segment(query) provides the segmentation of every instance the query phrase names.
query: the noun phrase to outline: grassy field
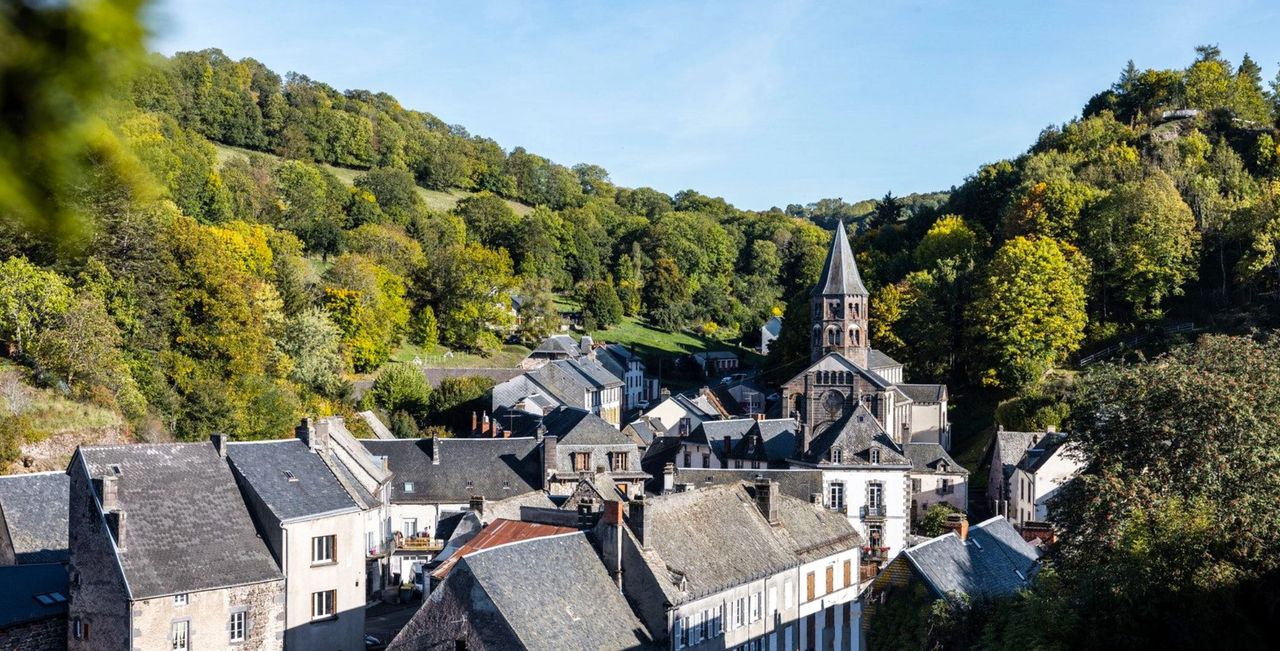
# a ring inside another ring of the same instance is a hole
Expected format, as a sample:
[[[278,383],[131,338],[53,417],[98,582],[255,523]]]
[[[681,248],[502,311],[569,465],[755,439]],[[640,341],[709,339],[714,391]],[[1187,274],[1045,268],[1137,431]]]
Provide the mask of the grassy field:
[[[470,195],[466,190],[452,189],[448,191],[439,191],[418,187],[417,190],[431,210],[445,212],[450,210],[457,204],[459,200]],[[233,157],[246,157],[251,154],[256,153],[278,161],[278,156],[215,143],[219,164]],[[333,174],[340,180],[348,186],[353,185],[355,178],[361,174],[363,170],[339,167],[325,164],[319,165]],[[504,200],[519,215],[527,215],[533,211],[532,207],[514,201]]]
[[[421,359],[426,367],[433,368],[513,368],[529,354],[530,349],[519,345],[505,345],[499,353],[489,357],[469,353],[452,351],[439,345],[428,351],[412,344],[406,344],[393,354],[392,360],[398,362],[412,362],[416,359]]]

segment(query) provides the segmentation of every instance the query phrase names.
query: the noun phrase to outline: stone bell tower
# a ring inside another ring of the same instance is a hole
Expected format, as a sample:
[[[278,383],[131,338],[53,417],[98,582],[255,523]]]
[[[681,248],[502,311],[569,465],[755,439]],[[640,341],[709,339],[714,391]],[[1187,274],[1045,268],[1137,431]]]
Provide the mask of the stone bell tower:
[[[862,282],[843,223],[838,221],[833,241],[818,283],[811,292],[811,361],[817,361],[829,353],[838,352],[860,367],[867,368],[869,347],[868,324],[869,294]]]

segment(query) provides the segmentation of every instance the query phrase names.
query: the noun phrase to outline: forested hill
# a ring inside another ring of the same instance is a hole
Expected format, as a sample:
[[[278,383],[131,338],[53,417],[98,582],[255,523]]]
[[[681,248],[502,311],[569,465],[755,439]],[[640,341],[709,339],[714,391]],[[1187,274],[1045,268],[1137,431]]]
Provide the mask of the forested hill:
[[[1277,275],[1275,95],[1264,91],[1258,67],[1247,59],[1237,66],[1209,47],[1183,70],[1129,70],[1069,124],[1046,130],[1023,156],[983,167],[951,191],[851,204],[836,199],[754,213],[690,190],[670,196],[651,189],[616,187],[598,165],[562,166],[517,147],[511,151],[425,113],[407,110],[387,94],[337,90],[297,74],[280,76],[251,59],[234,61],[215,50],[150,58],[125,73],[85,77],[103,85],[86,105],[111,130],[94,133],[91,151],[38,188],[52,212],[14,201],[0,210],[0,304],[13,307],[0,327],[7,355],[38,383],[122,413],[140,437],[203,438],[215,430],[250,439],[284,435],[299,414],[348,410],[344,389],[355,373],[376,372],[403,342],[490,353],[506,333],[534,342],[558,324],[553,294],[569,294],[582,303],[591,326],[605,327],[630,314],[667,329],[688,328],[729,340],[785,310],[790,317],[766,368],[776,371],[807,358],[804,299],[818,272],[835,218],[857,223],[855,249],[873,297],[873,342],[906,362],[913,377],[994,386],[1043,401],[1037,378],[1081,349],[1156,327],[1172,316],[1205,322],[1236,314],[1238,324],[1267,323]],[[421,420],[430,405],[388,400],[384,408]],[[70,215],[82,228],[39,229],[48,214]],[[500,296],[524,298],[519,328]],[[1194,115],[1165,117],[1168,110],[1198,108]]]

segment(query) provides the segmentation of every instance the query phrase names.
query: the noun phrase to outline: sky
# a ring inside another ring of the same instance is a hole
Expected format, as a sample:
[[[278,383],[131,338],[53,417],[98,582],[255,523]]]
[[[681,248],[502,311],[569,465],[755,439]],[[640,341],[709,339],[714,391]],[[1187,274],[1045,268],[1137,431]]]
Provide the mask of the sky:
[[[1280,63],[1280,2],[1269,0],[1075,2],[966,0],[847,2],[569,2],[426,2],[298,2],[158,0],[150,10],[151,49],[164,53],[217,47],[233,58],[254,57],[279,73],[295,71],[338,88],[389,92],[408,108],[426,111],[510,149],[518,145],[567,166],[582,162],[604,166],[619,186],[649,186],[668,193],[691,188],[751,210],[837,197],[852,200],[948,189],[986,163],[1023,153],[1043,128],[1075,118],[1088,98],[1112,84],[1129,58],[1141,68],[1183,68],[1192,61],[1196,44],[1216,43],[1233,63],[1248,51],[1272,80]]]

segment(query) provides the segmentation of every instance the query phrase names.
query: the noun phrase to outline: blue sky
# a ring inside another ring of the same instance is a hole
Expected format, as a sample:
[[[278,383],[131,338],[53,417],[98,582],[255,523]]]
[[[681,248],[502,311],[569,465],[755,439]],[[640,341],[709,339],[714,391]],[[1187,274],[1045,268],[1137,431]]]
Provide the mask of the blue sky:
[[[295,70],[340,89],[359,88],[392,93],[408,108],[425,110],[507,147],[521,146],[565,165],[587,162],[603,165],[621,186],[651,186],[670,194],[689,187],[753,210],[838,196],[848,200],[949,188],[984,163],[1022,153],[1043,127],[1072,119],[1090,96],[1113,82],[1128,58],[1142,68],[1185,67],[1198,43],[1217,43],[1233,62],[1247,50],[1273,79],[1280,57],[1280,2],[1243,0],[1136,2],[951,1],[917,2],[479,2],[275,2],[160,0],[152,9],[152,48],[164,53],[218,46],[233,58],[254,57],[280,73]]]

